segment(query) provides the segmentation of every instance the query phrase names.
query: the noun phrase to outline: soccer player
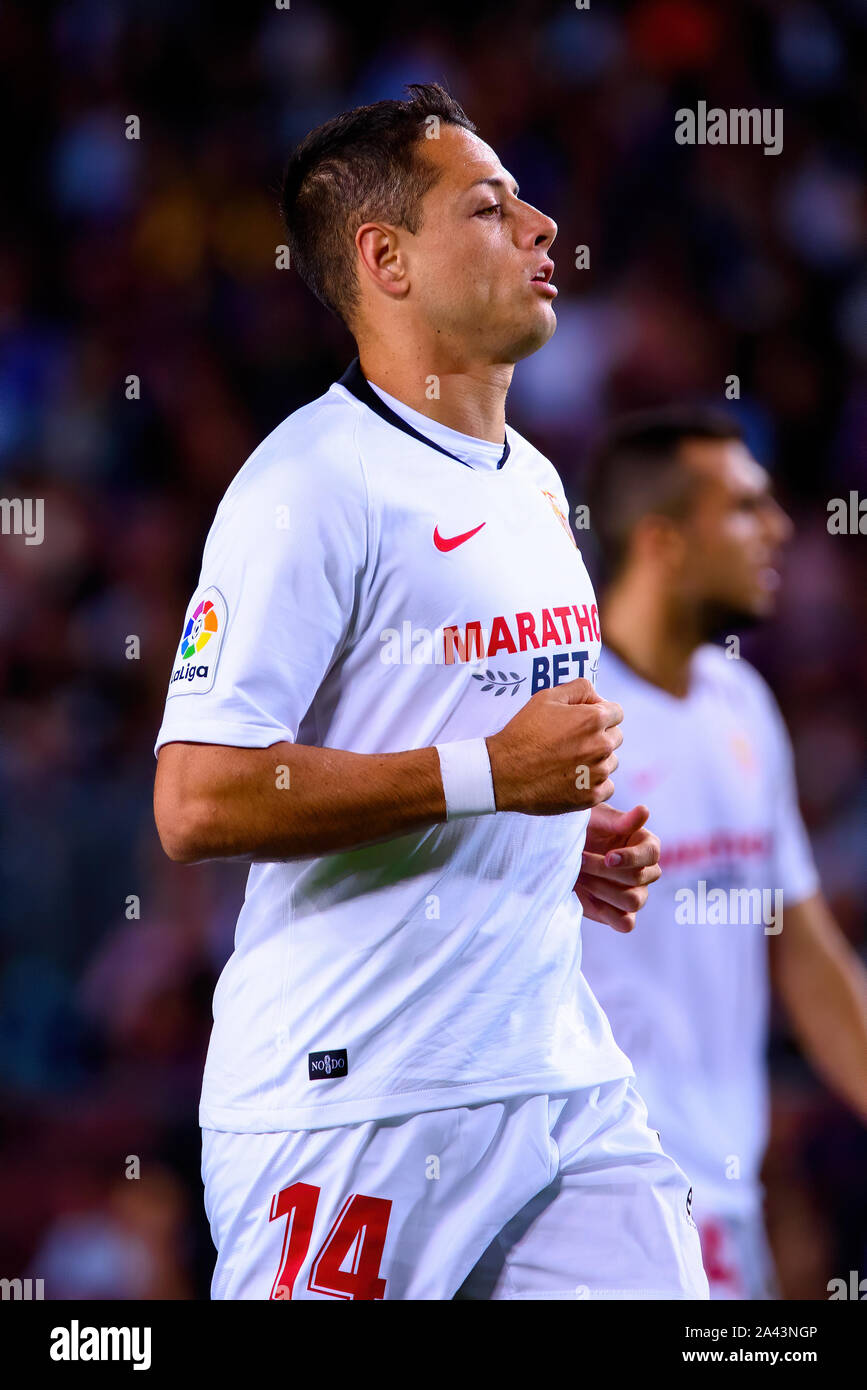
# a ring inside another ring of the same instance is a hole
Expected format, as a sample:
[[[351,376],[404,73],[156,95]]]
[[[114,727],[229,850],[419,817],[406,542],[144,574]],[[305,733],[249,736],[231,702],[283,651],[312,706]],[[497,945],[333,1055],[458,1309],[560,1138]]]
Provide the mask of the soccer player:
[[[158,740],[155,816],[164,848],[178,862],[228,857],[252,862],[233,953],[218,982],[201,1105],[205,1202],[218,1255],[211,1291],[216,1299],[668,1298],[708,1297],[686,1179],[650,1127],[628,1063],[580,972],[582,899],[628,930],[660,870],[644,805],[620,814],[609,807],[622,712],[594,690],[601,639],[594,593],[568,524],[568,506],[555,468],[505,423],[504,402],[515,362],[545,345],[555,328],[549,252],[557,226],[528,202],[459,106],[439,85],[412,85],[409,97],[347,112],[312,132],[289,159],[281,194],[292,263],[304,281],[352,330],[360,355],[323,396],[292,414],[255,450],[219,504],[178,649]]]
[[[622,706],[630,732],[618,772],[618,792],[649,802],[662,844],[662,877],[634,934],[626,936],[587,925],[582,966],[636,1072],[637,1083],[660,1139],[695,1184],[694,1205],[712,1297],[757,1298],[778,1296],[763,1229],[760,1168],[766,1143],[768,971],[805,1052],[836,1094],[867,1118],[867,973],[835,923],[823,897],[799,810],[788,736],[774,699],[758,672],[739,656],[734,629],[772,613],[779,579],[778,558],[792,525],[772,495],[768,474],[751,455],[733,419],[697,408],[642,412],[618,423],[595,452],[586,497],[608,578],[602,602],[606,647],[600,670],[599,689]],[[725,634],[725,647],[709,640]]]

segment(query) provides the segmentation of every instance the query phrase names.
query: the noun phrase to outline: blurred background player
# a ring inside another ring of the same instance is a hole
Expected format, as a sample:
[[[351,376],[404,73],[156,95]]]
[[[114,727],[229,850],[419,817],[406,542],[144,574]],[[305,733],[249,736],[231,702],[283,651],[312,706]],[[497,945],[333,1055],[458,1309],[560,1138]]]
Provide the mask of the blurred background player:
[[[585,931],[583,968],[637,1074],[653,1126],[694,1184],[694,1209],[713,1298],[772,1298],[777,1292],[763,1228],[760,1170],[767,1137],[766,1051],[770,976],[805,1054],[834,1092],[862,1117],[867,1117],[867,972],[830,915],[799,812],[789,738],[771,691],[754,667],[741,658],[735,630],[774,612],[780,552],[793,527],[771,493],[769,475],[751,454],[731,417],[699,409],[647,411],[624,418],[596,449],[586,496],[608,583],[601,602],[605,644],[599,689],[623,706],[630,733],[618,774],[618,794],[648,804],[662,843],[662,877],[634,934],[617,934],[591,922]]]

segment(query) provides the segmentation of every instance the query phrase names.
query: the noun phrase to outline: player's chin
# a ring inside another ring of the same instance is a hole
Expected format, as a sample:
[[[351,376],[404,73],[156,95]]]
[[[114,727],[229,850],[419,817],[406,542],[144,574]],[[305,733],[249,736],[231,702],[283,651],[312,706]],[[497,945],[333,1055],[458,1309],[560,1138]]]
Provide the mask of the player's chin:
[[[749,632],[772,619],[776,612],[776,604],[766,595],[756,595],[742,596],[742,597],[731,605],[724,627],[726,637],[731,631]]]
[[[553,306],[540,300],[532,319],[521,324],[514,334],[509,359],[516,361],[533,354],[548,342],[556,330],[557,322]]]
[[[768,590],[757,584],[744,595],[739,605],[742,609],[746,618],[758,621],[772,617],[776,611],[777,605],[777,596],[775,592]]]

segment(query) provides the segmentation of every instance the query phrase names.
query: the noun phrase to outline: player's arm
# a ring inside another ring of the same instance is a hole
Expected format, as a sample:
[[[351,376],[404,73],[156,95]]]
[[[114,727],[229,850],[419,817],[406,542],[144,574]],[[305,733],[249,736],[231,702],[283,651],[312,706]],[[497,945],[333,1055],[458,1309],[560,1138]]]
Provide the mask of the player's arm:
[[[155,819],[163,847],[171,859],[187,863],[211,858],[288,859],[347,849],[428,826],[446,819],[446,807],[437,752],[433,747],[401,753],[367,755],[282,742],[261,750],[178,742],[165,745],[159,753],[154,796]]]
[[[799,1042],[815,1069],[837,1095],[867,1121],[867,970],[840,930],[822,894],[818,893],[784,910],[783,930],[769,941],[772,980],[790,1019]]]
[[[171,859],[188,863],[205,859],[284,860],[346,850],[404,834],[446,820],[447,812],[438,753],[434,747],[387,754],[362,754],[283,741],[261,749],[178,741],[165,742],[159,753],[154,798],[155,819],[163,847]],[[596,807],[612,795],[622,711],[615,703],[601,700],[588,680],[580,679],[535,694],[502,730],[486,739],[491,768],[496,810],[548,815]]]

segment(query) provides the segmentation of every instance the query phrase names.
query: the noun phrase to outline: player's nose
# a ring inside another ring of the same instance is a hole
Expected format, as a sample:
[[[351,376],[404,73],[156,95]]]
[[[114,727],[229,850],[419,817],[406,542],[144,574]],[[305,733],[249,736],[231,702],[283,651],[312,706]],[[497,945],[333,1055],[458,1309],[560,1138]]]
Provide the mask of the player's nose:
[[[778,544],[784,544],[790,540],[794,532],[794,525],[789,515],[776,501],[772,500],[769,516],[770,527],[774,541]]]
[[[535,243],[536,246],[544,245],[547,250],[552,245],[557,235],[558,227],[556,223],[552,218],[540,213],[539,216],[541,219],[543,226],[537,233]]]
[[[558,230],[557,222],[532,206],[527,204],[527,221],[525,225],[525,236],[528,232],[534,247],[539,248],[549,249],[556,237]]]

